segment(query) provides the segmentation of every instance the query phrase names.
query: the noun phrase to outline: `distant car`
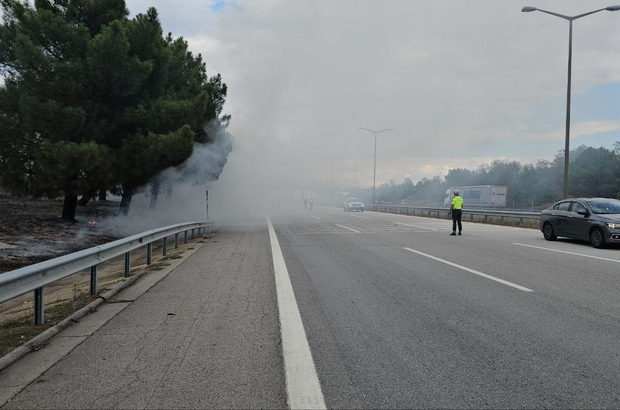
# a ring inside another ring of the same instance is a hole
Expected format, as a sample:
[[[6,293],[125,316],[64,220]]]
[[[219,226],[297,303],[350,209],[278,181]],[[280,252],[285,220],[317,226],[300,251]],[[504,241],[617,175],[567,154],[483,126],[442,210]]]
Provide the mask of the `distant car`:
[[[364,204],[359,199],[353,198],[349,198],[351,199],[347,199],[344,203],[344,210],[345,212],[349,212],[353,210],[364,212]]]
[[[602,248],[611,243],[620,243],[620,201],[615,199],[599,198],[573,198],[557,202],[551,207],[542,211],[539,218],[540,228],[546,240],[553,241],[559,236],[589,241],[594,248]]]

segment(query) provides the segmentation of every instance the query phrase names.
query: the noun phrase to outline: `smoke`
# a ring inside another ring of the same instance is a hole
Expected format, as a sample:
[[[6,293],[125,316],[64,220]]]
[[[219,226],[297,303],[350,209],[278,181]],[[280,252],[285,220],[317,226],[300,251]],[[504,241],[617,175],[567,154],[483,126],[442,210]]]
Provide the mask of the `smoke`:
[[[97,221],[99,229],[111,230],[122,237],[152,229],[178,223],[207,220],[207,202],[206,193],[213,181],[217,181],[222,173],[228,161],[229,156],[235,148],[235,139],[219,121],[215,120],[204,126],[210,141],[207,143],[197,143],[190,158],[182,166],[168,168],[160,173],[149,185],[144,187],[141,194],[134,195],[128,215],[115,217]],[[209,220],[213,220],[211,209]]]
[[[156,181],[168,186],[177,184],[186,185],[204,186],[205,182],[217,180],[222,172],[227,162],[229,154],[233,151],[234,145],[234,138],[219,121],[214,120],[205,126],[205,130],[210,138],[210,142],[206,144],[196,144],[192,155],[182,166],[175,168],[170,168],[162,172],[156,179]]]

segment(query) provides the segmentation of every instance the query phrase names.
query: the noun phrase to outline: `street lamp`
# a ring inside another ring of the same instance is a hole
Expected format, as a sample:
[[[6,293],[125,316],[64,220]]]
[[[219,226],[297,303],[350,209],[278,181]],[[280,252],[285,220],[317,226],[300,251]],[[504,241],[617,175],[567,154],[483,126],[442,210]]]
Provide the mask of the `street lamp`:
[[[522,12],[529,12],[538,11],[558,17],[569,21],[569,42],[568,65],[567,97],[566,120],[566,125],[564,169],[563,194],[564,198],[568,198],[568,180],[569,158],[570,117],[571,91],[571,75],[572,53],[572,25],[574,20],[602,11],[620,11],[620,5],[615,5],[574,16],[567,16],[533,7],[526,6],[522,8]]]
[[[373,181],[373,206],[375,203],[375,190],[376,170],[376,156],[377,138],[377,134],[387,131],[393,131],[393,129],[386,129],[379,131],[375,131],[365,128],[361,128],[361,127],[357,129],[359,129],[368,131],[372,133],[374,133],[375,137],[374,152],[374,160]]]
[[[341,155],[339,156],[329,157],[331,161],[331,202],[333,205],[334,201],[334,197],[333,183],[334,167],[334,159],[342,158],[345,156]]]

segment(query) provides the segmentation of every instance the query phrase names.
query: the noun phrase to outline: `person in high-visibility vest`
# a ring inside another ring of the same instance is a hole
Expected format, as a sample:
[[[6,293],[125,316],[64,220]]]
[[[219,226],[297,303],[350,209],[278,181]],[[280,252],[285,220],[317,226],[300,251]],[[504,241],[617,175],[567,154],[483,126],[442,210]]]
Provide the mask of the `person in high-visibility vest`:
[[[449,235],[453,236],[457,235],[456,230],[458,223],[458,235],[461,235],[462,229],[462,222],[461,222],[463,203],[463,198],[459,196],[458,189],[453,191],[454,196],[452,200],[450,208],[449,215],[452,214],[453,226],[453,232]]]

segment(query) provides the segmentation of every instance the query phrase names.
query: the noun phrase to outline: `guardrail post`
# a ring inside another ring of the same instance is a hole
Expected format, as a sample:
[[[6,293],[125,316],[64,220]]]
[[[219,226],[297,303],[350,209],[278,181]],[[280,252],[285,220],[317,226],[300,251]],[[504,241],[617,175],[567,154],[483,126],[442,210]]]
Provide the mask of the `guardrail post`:
[[[131,258],[131,251],[126,253],[125,254],[125,258],[124,275],[125,277],[129,277],[130,276]]]
[[[174,248],[177,249],[178,249],[179,245],[179,233],[176,233],[174,237]]]
[[[191,239],[194,239],[195,233],[195,229],[192,229],[191,232]]]
[[[97,295],[98,281],[98,266],[100,265],[95,265],[90,268],[90,295],[93,296]]]
[[[188,241],[188,231],[186,231],[188,230],[184,231],[184,243],[187,243]]]
[[[44,324],[44,288],[42,287],[34,290],[34,315],[35,325],[40,325]]]
[[[164,237],[162,240],[162,255],[165,256],[166,256],[167,252],[167,237]]]
[[[152,243],[148,243],[147,246],[146,264],[149,265],[152,263]]]

